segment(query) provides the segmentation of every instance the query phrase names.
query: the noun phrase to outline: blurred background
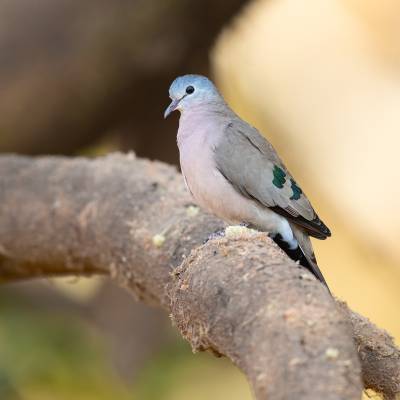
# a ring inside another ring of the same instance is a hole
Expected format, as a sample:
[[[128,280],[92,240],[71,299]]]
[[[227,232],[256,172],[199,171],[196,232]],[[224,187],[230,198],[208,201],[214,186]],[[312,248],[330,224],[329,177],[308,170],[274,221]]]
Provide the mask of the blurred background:
[[[334,235],[325,242],[314,241],[321,268],[334,294],[400,339],[400,247],[397,240],[400,234],[400,171],[398,160],[400,121],[400,3],[396,0],[202,0],[88,0],[81,2],[66,0],[4,0],[0,2],[0,151],[34,155],[55,154],[94,156],[117,150],[134,150],[138,155],[177,164],[176,134],[177,115],[164,122],[162,114],[168,103],[168,84],[180,73],[210,74],[237,113],[259,128],[274,144]],[[0,400],[123,399],[159,400],[202,399],[252,399],[245,377],[226,361],[206,354],[192,355],[189,346],[178,337],[163,312],[135,303],[129,294],[102,279],[45,280],[0,287]]]

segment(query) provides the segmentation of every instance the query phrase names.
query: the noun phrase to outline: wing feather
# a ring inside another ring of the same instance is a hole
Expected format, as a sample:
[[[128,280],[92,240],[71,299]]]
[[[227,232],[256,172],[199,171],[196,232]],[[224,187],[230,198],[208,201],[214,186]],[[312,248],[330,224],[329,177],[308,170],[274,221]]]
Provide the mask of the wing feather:
[[[279,214],[285,216],[288,220],[301,227],[310,235],[323,240],[331,234],[328,228],[318,217],[306,196],[297,184],[281,160],[272,146],[257,130],[238,118],[226,125],[224,134],[215,150],[215,158],[217,166],[221,173],[240,193]]]

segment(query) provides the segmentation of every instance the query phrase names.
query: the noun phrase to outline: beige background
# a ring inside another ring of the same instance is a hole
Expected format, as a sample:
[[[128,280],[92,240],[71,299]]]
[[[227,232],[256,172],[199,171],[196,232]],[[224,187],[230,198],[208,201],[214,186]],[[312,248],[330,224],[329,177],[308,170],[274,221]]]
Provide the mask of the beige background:
[[[213,60],[215,76],[227,99],[236,111],[260,129],[272,142],[281,154],[292,172],[312,201],[321,217],[333,231],[333,237],[324,242],[314,241],[320,265],[334,293],[400,339],[400,248],[398,244],[400,231],[400,170],[399,166],[400,124],[400,3],[395,1],[327,0],[265,0],[253,2],[221,36],[213,52]]]

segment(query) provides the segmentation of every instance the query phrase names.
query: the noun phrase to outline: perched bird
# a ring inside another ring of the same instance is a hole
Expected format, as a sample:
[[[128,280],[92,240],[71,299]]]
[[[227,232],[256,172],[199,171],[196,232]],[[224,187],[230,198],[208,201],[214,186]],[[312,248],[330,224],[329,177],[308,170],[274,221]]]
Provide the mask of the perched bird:
[[[322,282],[327,286],[318,266],[309,236],[325,240],[331,233],[327,226],[320,220],[303,191],[293,178],[270,143],[253,127],[244,121],[232,111],[209,78],[198,75],[185,75],[175,79],[168,90],[172,102],[165,111],[164,118],[177,109],[181,113],[177,138],[180,155],[180,165],[188,189],[198,205],[230,223],[243,223],[256,229],[268,232],[277,244],[292,258],[308,269]]]

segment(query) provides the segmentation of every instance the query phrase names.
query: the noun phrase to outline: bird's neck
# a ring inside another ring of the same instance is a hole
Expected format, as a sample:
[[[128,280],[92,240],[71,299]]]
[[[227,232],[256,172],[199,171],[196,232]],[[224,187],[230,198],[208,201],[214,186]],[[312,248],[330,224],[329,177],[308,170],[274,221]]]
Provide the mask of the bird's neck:
[[[210,120],[215,121],[220,121],[231,118],[234,114],[227,104],[220,99],[219,101],[213,102],[207,102],[207,104],[203,104],[195,105],[191,107],[181,111],[180,124],[198,124],[202,125]]]
[[[223,131],[222,128],[229,118],[230,110],[225,107],[221,107],[221,104],[207,104],[207,106],[198,106],[187,109],[182,112],[180,118],[177,139],[179,147],[190,142],[199,145],[213,145],[218,142],[219,138]]]

